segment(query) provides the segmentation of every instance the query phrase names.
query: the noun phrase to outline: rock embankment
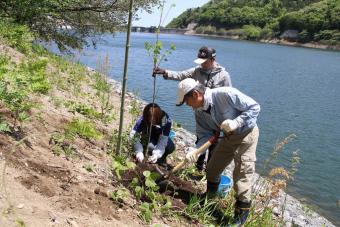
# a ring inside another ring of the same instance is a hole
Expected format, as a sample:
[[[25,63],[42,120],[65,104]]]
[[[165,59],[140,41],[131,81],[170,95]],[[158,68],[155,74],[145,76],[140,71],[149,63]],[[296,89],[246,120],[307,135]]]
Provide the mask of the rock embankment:
[[[276,216],[281,216],[282,212],[282,206],[285,202],[284,209],[283,218],[285,222],[287,227],[294,226],[299,226],[303,227],[308,226],[324,226],[331,227],[335,226],[329,221],[325,218],[320,215],[316,212],[306,208],[302,203],[292,196],[288,194],[281,190],[278,197],[272,201],[271,200],[271,204],[274,208],[273,211]],[[196,139],[194,135],[190,132],[182,128],[176,131],[177,143],[179,145],[182,147],[189,146],[194,146],[195,139]],[[254,178],[261,178],[260,180],[256,180],[256,182],[263,182],[265,179],[258,175]],[[232,165],[225,171],[231,175]],[[257,188],[256,184],[254,187]]]

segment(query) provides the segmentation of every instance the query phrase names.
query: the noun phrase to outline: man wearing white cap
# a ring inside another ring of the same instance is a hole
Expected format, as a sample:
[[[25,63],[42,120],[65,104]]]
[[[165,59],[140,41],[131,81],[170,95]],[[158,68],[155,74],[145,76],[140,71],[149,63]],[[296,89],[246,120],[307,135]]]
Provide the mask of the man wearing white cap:
[[[200,83],[206,87],[213,88],[228,86],[232,86],[229,74],[224,67],[220,66],[216,61],[216,50],[213,48],[204,46],[199,49],[198,53],[197,58],[194,62],[199,65],[199,66],[183,71],[174,71],[157,68],[153,70],[154,75],[162,74],[164,79],[181,81],[187,78],[192,78]],[[196,127],[196,133],[197,139],[196,146],[199,147],[206,142],[212,135],[204,130],[203,129],[207,127],[205,112],[200,110],[195,111]],[[205,157],[205,153],[198,158],[196,165],[199,170],[203,169]],[[209,156],[210,158],[211,153],[210,151]]]
[[[247,219],[251,205],[251,193],[253,178],[255,172],[256,150],[258,140],[259,132],[256,121],[260,110],[260,106],[255,100],[236,89],[231,87],[223,87],[212,89],[203,86],[193,79],[189,78],[180,82],[178,86],[178,100],[177,105],[179,106],[185,103],[195,109],[209,110],[209,118],[206,118],[212,123],[204,130],[214,132],[220,129],[224,134],[224,138],[218,142],[208,163],[206,171],[207,181],[207,190],[206,194],[209,199],[216,195],[220,181],[221,173],[230,162],[234,159],[235,167],[233,173],[234,187],[236,200],[235,209],[235,214],[233,224],[243,225]],[[191,162],[195,162],[197,158],[192,150],[186,155],[186,159]]]

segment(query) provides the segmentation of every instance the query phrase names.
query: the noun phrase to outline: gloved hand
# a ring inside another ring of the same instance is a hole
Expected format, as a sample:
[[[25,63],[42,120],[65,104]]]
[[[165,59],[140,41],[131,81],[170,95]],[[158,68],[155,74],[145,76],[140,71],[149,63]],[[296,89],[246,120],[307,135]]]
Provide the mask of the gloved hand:
[[[166,70],[161,68],[156,67],[156,68],[153,69],[153,75],[162,74],[160,75],[165,75],[166,74]]]
[[[222,131],[223,130],[226,133],[230,133],[237,129],[239,126],[237,121],[236,120],[232,120],[228,119],[224,121],[223,121],[220,127]]]
[[[195,154],[193,153],[197,150],[195,148],[191,147],[190,146],[187,150],[187,153],[185,158],[189,163],[193,163],[196,162],[197,158]]]
[[[131,141],[134,137],[136,133],[137,132],[133,129],[132,129],[129,134],[129,138]]]
[[[154,149],[152,153],[152,156],[149,157],[149,162],[152,163],[156,163],[158,159],[162,157],[162,153],[161,150],[155,149]]]
[[[139,152],[136,154],[136,158],[140,164],[141,163],[142,163],[144,159],[144,155],[143,152]]]

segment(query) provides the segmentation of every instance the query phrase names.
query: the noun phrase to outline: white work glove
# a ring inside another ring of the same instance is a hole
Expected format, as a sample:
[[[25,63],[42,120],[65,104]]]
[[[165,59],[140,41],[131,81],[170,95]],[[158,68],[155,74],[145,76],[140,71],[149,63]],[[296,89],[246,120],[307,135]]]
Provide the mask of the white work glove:
[[[139,152],[137,153],[136,154],[136,158],[140,164],[141,163],[142,163],[144,159],[144,155],[143,152]]]
[[[143,162],[144,158],[143,149],[143,145],[139,142],[141,141],[137,141],[134,146],[136,157],[136,158],[140,163]]]
[[[132,129],[129,134],[129,138],[131,141],[134,137],[136,133],[137,132],[133,129]]]
[[[187,148],[187,153],[185,159],[190,163],[195,163],[197,159],[196,155],[193,153],[197,150],[196,149],[192,147],[188,147],[190,148]]]
[[[162,151],[158,149],[154,149],[152,153],[152,156],[149,157],[149,162],[152,163],[156,163],[158,159],[162,157]]]
[[[222,131],[223,130],[226,133],[230,133],[236,130],[239,126],[238,122],[236,120],[232,120],[228,119],[224,121],[223,121],[220,127]]]

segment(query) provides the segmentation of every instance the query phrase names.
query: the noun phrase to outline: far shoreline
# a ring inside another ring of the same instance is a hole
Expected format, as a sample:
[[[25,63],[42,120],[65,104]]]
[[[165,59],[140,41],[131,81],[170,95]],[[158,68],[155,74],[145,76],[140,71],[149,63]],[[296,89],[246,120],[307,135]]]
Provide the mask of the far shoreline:
[[[236,40],[254,42],[264,43],[282,45],[287,46],[300,47],[317,49],[335,51],[340,51],[340,46],[326,45],[318,43],[305,43],[291,42],[286,40],[280,39],[276,39],[262,40],[264,39],[258,40],[250,40],[242,39],[236,36],[217,35],[215,34],[209,35],[211,34],[205,34],[189,33],[185,33],[182,35],[191,36],[207,37],[216,38],[227,39],[232,40]],[[175,33],[173,34],[177,34],[179,33]]]
[[[316,49],[334,51],[340,51],[340,44],[338,45],[328,45],[314,42],[302,43],[297,42],[289,41],[285,39],[273,38],[275,39],[269,39],[251,40],[243,39],[236,35],[234,36],[227,35],[209,34],[199,34],[197,33],[193,30],[173,28],[164,28],[160,30],[160,34],[175,34],[189,36],[207,37],[231,40],[236,40],[254,42],[273,44],[296,47],[300,47]],[[157,31],[151,27],[137,27],[137,26],[132,28],[133,33],[134,32],[149,33],[154,33]]]

